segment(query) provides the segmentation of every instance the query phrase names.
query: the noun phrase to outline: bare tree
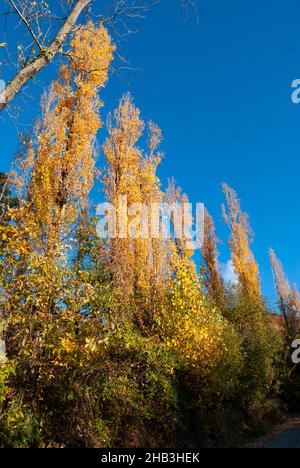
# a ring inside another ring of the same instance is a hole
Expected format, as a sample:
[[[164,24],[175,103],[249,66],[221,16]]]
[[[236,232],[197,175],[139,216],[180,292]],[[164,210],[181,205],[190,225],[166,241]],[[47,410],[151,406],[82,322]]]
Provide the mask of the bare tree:
[[[278,296],[280,310],[284,319],[287,339],[290,341],[297,334],[299,326],[298,322],[300,315],[300,303],[298,290],[296,284],[292,289],[283,269],[282,265],[275,253],[271,248],[269,252],[272,270],[274,276],[275,284]]]

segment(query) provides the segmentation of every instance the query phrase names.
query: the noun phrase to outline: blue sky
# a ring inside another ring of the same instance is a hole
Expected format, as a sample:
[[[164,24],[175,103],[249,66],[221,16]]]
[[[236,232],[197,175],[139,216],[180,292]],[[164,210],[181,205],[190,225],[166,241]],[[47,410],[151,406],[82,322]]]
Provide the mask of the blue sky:
[[[254,0],[247,2],[236,0],[199,0],[199,20],[197,24],[192,13],[187,21],[180,12],[179,1],[162,0],[142,22],[138,22],[139,31],[122,42],[121,53],[131,60],[131,66],[141,70],[133,72],[123,71],[112,77],[102,96],[106,106],[102,112],[103,117],[116,106],[122,93],[130,90],[145,119],[152,119],[160,125],[164,134],[163,150],[166,154],[159,173],[164,182],[172,175],[189,196],[191,202],[204,202],[214,217],[219,236],[222,240],[220,261],[225,263],[229,257],[227,243],[228,231],[222,220],[221,205],[223,198],[220,182],[225,181],[236,189],[241,199],[244,210],[249,213],[251,225],[255,233],[253,248],[260,267],[264,293],[269,297],[274,297],[273,283],[268,260],[268,248],[272,246],[278,253],[292,282],[300,282],[300,261],[298,249],[300,234],[299,199],[299,168],[300,105],[291,102],[292,81],[300,77],[300,0]],[[16,124],[5,115],[0,121],[1,143],[0,170],[8,170],[17,147],[17,132],[27,128],[38,113],[38,98],[40,89],[37,85]],[[53,77],[51,68],[40,75],[41,82],[47,83]],[[100,131],[99,142],[103,139],[104,131]]]

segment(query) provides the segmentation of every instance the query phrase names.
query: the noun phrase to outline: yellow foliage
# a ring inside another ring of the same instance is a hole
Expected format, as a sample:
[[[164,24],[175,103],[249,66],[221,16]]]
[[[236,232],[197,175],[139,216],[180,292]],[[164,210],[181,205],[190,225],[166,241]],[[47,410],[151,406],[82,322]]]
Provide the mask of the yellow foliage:
[[[171,311],[167,310],[165,318],[168,324],[166,331],[167,335],[167,343],[168,347],[177,353],[182,356],[187,366],[191,367],[204,375],[208,373],[210,369],[216,367],[222,356],[220,342],[224,327],[223,321],[218,310],[209,307],[201,290],[200,281],[195,272],[194,266],[191,260],[186,257],[179,258],[177,255],[174,260],[176,267],[176,278],[172,289],[171,300]]]
[[[233,264],[245,293],[250,297],[257,298],[259,302],[261,298],[259,270],[252,251],[250,247],[251,239],[251,233],[248,220],[248,215],[241,210],[240,204],[236,192],[226,184],[223,184],[223,188],[225,193],[228,209],[228,215],[224,206],[223,211],[224,218],[231,232],[230,245]]]
[[[98,130],[102,124],[99,115],[101,104],[98,97],[98,92],[106,83],[110,66],[115,48],[112,44],[107,30],[102,26],[97,27],[90,23],[77,31],[71,45],[72,60],[61,67],[59,80],[53,84],[43,101],[43,117],[37,128],[37,141],[32,137],[25,145],[25,159],[19,167],[23,174],[27,171],[29,180],[24,199],[27,223],[31,223],[30,233],[40,241],[39,249],[50,254],[59,253],[63,247],[62,240],[66,238],[72,224],[78,219],[80,212],[85,205],[94,180],[95,148],[94,142]],[[17,174],[15,180],[17,184],[20,179]]]

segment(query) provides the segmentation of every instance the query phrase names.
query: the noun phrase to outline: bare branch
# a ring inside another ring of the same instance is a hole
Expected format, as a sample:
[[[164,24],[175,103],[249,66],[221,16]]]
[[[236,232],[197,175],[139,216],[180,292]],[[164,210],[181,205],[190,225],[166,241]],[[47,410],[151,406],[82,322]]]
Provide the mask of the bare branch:
[[[33,30],[33,29],[25,16],[19,9],[13,0],[9,0],[9,2],[18,15],[25,25],[30,33],[34,41],[38,47],[41,51],[43,50]]]
[[[31,62],[25,65],[15,76],[5,89],[5,102],[0,103],[0,112],[4,109],[13,98],[18,94],[22,87],[44,67],[48,63],[52,61],[54,57],[60,50],[62,46],[71,32],[73,30],[80,15],[83,11],[93,0],[78,0],[66,20],[49,46],[44,48],[36,58]]]
[[[5,19],[5,24],[10,18],[19,18],[19,23],[22,27],[22,39],[18,47],[17,63],[14,54],[6,47],[8,58],[8,63],[13,66],[15,75],[0,94],[0,113],[24,89],[24,85],[37,75],[57,54],[68,55],[63,47],[71,33],[78,27],[77,21],[81,13],[86,12],[81,21],[84,25],[87,21],[87,15],[94,23],[103,24],[109,28],[117,42],[136,31],[127,24],[127,20],[142,19],[149,10],[161,0],[115,0],[106,5],[100,2],[103,10],[101,14],[97,8],[98,1],[92,0],[56,0],[59,7],[52,10],[44,0],[35,1],[27,0],[5,0],[12,10],[0,13]],[[181,5],[194,7],[198,0],[178,0]],[[30,40],[24,40],[26,33],[30,36]]]

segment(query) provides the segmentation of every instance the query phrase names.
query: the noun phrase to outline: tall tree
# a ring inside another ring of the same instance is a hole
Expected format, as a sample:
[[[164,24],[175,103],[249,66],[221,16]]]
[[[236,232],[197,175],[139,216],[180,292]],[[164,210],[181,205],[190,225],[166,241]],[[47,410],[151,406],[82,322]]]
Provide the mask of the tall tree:
[[[79,286],[69,269],[70,259],[77,253],[76,234],[81,216],[86,207],[89,192],[93,184],[94,171],[95,139],[97,131],[101,125],[99,114],[101,103],[98,96],[99,90],[105,86],[114,49],[107,31],[103,26],[96,27],[90,22],[86,27],[78,30],[71,44],[76,59],[61,67],[59,80],[54,82],[43,103],[43,115],[34,135],[23,139],[24,151],[20,156],[14,172],[10,174],[10,178],[19,196],[19,205],[11,213],[13,223],[7,224],[1,232],[0,279],[0,310],[10,325],[11,336],[9,352],[15,352],[27,341],[38,354],[44,341],[40,338],[47,325],[64,305],[68,307],[68,313],[80,312],[83,303],[80,299],[86,292],[84,282]],[[69,298],[65,299],[65,288],[69,291]]]
[[[274,364],[275,355],[273,345],[274,337],[270,331],[268,313],[261,292],[258,266],[251,248],[252,234],[250,228],[247,214],[242,211],[239,199],[235,191],[227,185],[223,184],[224,191],[227,203],[227,211],[223,205],[223,212],[224,218],[230,230],[230,238],[229,243],[231,251],[233,265],[238,276],[239,284],[230,298],[228,310],[228,317],[235,325],[241,337],[245,359],[242,374],[243,388],[245,401],[250,401],[256,398],[261,399],[267,398],[271,389],[275,391],[273,386],[275,381]]]
[[[120,303],[125,304],[124,299],[143,298],[139,308],[144,321],[149,322],[153,316],[156,303],[159,297],[158,291],[163,282],[164,260],[163,241],[159,239],[153,239],[151,232],[151,204],[159,204],[162,200],[163,195],[160,189],[160,182],[156,174],[157,167],[161,159],[158,149],[161,138],[161,133],[158,127],[150,121],[148,144],[147,150],[143,153],[138,144],[143,134],[145,125],[140,116],[140,111],[136,108],[130,95],[126,94],[121,100],[119,106],[114,113],[114,118],[109,119],[108,131],[109,135],[103,146],[103,150],[107,161],[107,166],[103,180],[106,198],[116,209],[117,218],[115,238],[109,240],[108,253],[110,260],[110,268],[115,286],[119,291],[123,299]],[[119,311],[123,317],[126,311]]]
[[[274,250],[270,249],[269,253],[270,257],[271,265],[277,292],[280,310],[284,319],[287,340],[290,342],[293,337],[295,337],[298,328],[297,324],[297,320],[299,320],[300,312],[299,296],[296,285],[292,289],[289,282],[289,281],[284,272],[280,260],[278,259]]]
[[[223,188],[227,203],[228,212],[223,204],[223,215],[231,234],[229,243],[231,250],[232,259],[234,267],[238,275],[240,283],[244,291],[248,296],[259,299],[261,298],[259,273],[259,269],[250,246],[252,240],[251,237],[251,232],[247,214],[241,210],[240,202],[236,192],[226,184],[223,184]]]
[[[102,124],[99,115],[101,103],[98,97],[99,90],[105,86],[109,69],[113,56],[114,49],[107,31],[103,26],[96,27],[90,22],[86,27],[79,29],[71,45],[72,53],[76,59],[61,67],[59,80],[52,85],[43,102],[43,116],[36,129],[36,134],[26,142],[24,158],[20,165],[20,169],[23,174],[21,178],[14,172],[16,187],[21,180],[20,188],[23,192],[24,210],[29,212],[27,218],[31,223],[31,230],[35,230],[35,237],[39,243],[42,251],[59,253],[61,240],[67,236],[73,223],[78,217],[85,204],[94,179],[95,136]],[[28,173],[26,186],[24,171]]]
[[[218,306],[222,309],[224,307],[225,295],[225,289],[223,280],[220,274],[218,259],[218,255],[217,244],[219,241],[216,235],[215,227],[213,219],[207,210],[205,208],[204,225],[204,242],[202,248],[202,253],[201,274],[203,275],[208,292],[215,301]]]
[[[116,208],[117,218],[117,223],[115,235],[116,238],[111,240],[110,249],[111,265],[111,269],[114,280],[122,292],[124,297],[130,297],[134,291],[134,247],[132,239],[128,239],[128,207],[133,203],[141,202],[142,198],[139,173],[142,157],[141,151],[136,146],[144,130],[144,123],[140,117],[140,112],[133,104],[131,96],[125,95],[121,100],[119,106],[114,113],[114,121],[110,118],[108,129],[109,136],[103,146],[103,150],[107,163],[107,168],[103,179],[104,185],[104,190],[107,200]],[[122,201],[121,197],[127,197],[124,206],[121,205]]]

